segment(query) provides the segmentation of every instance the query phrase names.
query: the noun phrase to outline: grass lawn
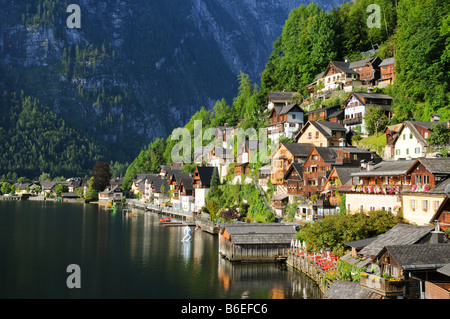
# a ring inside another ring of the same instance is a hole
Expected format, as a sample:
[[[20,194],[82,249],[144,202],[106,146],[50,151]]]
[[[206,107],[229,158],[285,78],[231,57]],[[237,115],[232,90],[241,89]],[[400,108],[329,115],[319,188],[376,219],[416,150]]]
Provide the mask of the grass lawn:
[[[374,135],[363,138],[359,141],[358,141],[356,146],[362,148],[369,148],[374,151],[376,151],[378,155],[382,157],[384,153],[384,149],[386,145],[386,134],[382,133],[377,136]]]

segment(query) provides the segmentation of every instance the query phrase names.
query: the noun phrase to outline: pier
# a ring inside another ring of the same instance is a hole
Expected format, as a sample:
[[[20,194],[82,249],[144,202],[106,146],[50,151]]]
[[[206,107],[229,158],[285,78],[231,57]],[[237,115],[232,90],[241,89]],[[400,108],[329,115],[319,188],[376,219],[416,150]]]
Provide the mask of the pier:
[[[151,211],[159,214],[163,214],[183,220],[181,224],[176,222],[166,223],[165,222],[164,226],[182,226],[186,225],[199,227],[202,230],[211,234],[216,235],[220,232],[220,225],[212,221],[202,218],[196,217],[194,212],[190,212],[182,210],[175,209],[171,207],[162,206],[146,203],[133,199],[127,199],[126,206],[136,208],[146,211]]]

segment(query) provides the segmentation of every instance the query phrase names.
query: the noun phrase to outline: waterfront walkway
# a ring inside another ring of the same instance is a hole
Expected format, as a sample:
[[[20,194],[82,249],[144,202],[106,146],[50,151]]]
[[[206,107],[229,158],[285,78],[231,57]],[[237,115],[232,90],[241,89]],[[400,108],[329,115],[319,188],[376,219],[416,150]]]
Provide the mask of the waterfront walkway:
[[[135,199],[127,199],[127,201],[126,205],[130,207],[133,207],[142,209],[146,211],[152,211],[158,213],[165,214],[176,217],[186,220],[193,220],[194,216],[193,212],[190,212],[169,207],[147,203],[145,203]]]
[[[204,231],[213,234],[218,234],[220,227],[218,223],[198,217],[194,212],[192,212],[176,209],[169,207],[145,203],[141,201],[134,199],[128,199],[126,204],[128,207],[132,207],[144,210],[145,211],[152,211],[156,213],[168,215],[172,217],[179,218],[186,221],[195,221],[195,224]]]

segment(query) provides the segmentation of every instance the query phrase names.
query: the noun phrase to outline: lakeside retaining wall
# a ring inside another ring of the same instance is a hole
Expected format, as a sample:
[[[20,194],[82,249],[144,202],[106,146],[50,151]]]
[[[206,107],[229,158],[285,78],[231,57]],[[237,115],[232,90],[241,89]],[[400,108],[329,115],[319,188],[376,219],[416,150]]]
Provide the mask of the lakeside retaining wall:
[[[332,284],[332,280],[326,279],[324,281],[325,274],[316,263],[302,256],[298,256],[294,254],[289,252],[286,260],[286,264],[303,273],[316,282],[316,283],[323,294],[325,294],[328,289]]]

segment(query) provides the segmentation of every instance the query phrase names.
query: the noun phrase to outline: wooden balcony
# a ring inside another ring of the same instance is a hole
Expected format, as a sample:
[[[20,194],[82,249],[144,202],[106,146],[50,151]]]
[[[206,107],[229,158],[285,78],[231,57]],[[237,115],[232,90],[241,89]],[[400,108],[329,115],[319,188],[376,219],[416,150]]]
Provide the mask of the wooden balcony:
[[[387,297],[391,297],[400,296],[404,294],[404,290],[405,282],[402,280],[392,279],[388,279],[375,275],[362,272],[360,275],[360,285],[382,295]]]
[[[356,118],[344,119],[343,123],[347,125],[359,124],[362,123],[362,117],[354,117]]]

